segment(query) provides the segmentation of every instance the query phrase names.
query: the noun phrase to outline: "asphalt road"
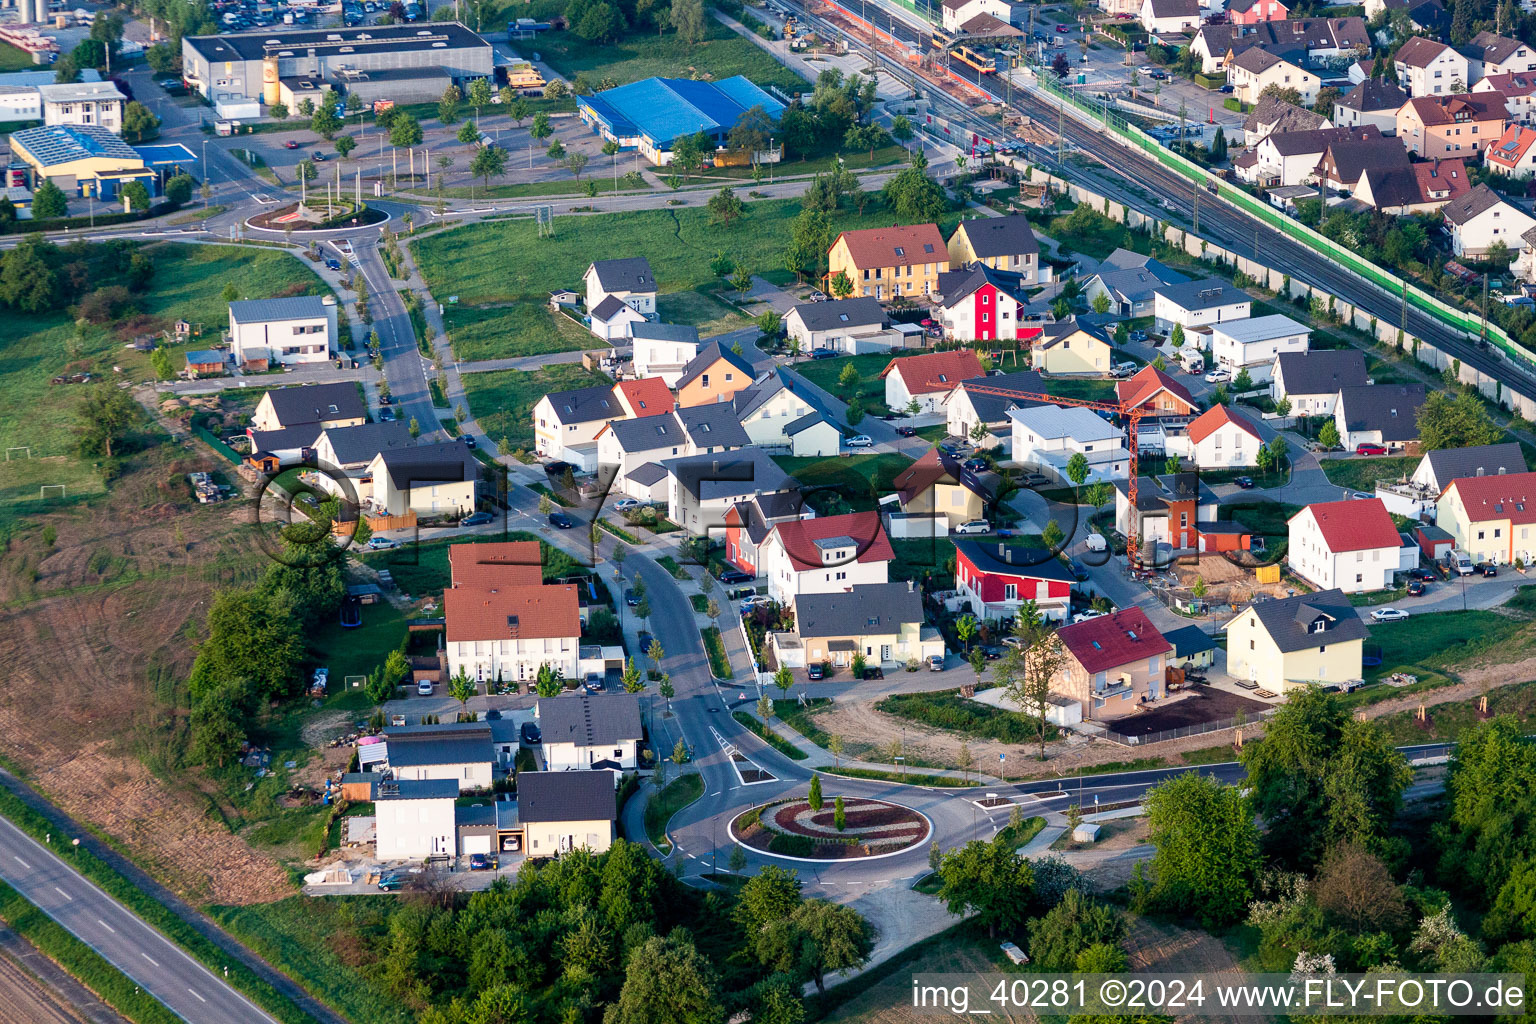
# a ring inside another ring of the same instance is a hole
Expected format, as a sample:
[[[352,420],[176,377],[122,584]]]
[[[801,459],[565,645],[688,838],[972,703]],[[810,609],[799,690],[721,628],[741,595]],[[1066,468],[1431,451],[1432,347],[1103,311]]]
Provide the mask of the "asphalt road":
[[[245,1024],[276,1021],[178,947],[6,819],[0,817],[0,878],[186,1021],[196,1024]]]

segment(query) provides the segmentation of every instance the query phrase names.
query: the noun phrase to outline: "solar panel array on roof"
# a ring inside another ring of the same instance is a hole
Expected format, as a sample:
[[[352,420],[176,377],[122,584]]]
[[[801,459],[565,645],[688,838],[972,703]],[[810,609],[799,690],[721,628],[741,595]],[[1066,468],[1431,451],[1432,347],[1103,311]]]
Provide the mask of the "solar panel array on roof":
[[[139,155],[125,142],[106,128],[96,125],[55,125],[22,130],[12,134],[11,139],[45,166],[53,166],[96,157],[139,160]]]

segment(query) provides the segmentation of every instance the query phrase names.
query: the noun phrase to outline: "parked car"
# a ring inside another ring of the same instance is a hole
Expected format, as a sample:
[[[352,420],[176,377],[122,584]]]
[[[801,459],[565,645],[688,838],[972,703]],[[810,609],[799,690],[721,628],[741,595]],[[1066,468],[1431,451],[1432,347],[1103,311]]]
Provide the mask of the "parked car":
[[[988,467],[988,462],[984,459],[979,457],[975,457],[965,461],[962,465],[964,469],[974,473],[984,472]]]
[[[556,476],[561,476],[568,470],[575,470],[569,463],[562,461],[554,461],[546,464],[544,468],[547,475]]]
[[[471,527],[490,523],[494,521],[494,516],[488,512],[476,512],[460,520],[459,525],[462,527]]]
[[[382,892],[399,891],[406,882],[406,875],[402,872],[390,872],[381,876],[377,884],[378,890]]]
[[[943,671],[945,664],[945,659],[943,655],[931,655],[926,660],[930,671],[937,672]]]
[[[1066,33],[1070,31],[1070,26],[1063,24],[1057,24],[1054,29],[1058,33]]]
[[[1231,375],[1228,371],[1221,369],[1215,369],[1205,374],[1203,379],[1208,383],[1224,383],[1231,381]]]
[[[631,498],[625,498],[616,502],[614,506],[615,510],[621,512],[637,508],[641,505],[638,500]]]
[[[1006,653],[1005,648],[1000,645],[994,644],[987,644],[976,647],[983,653],[986,660],[999,660]]]
[[[338,258],[332,257],[326,257],[324,263],[327,269],[334,271],[341,271],[341,264]]]
[[[863,672],[862,678],[866,680],[879,679],[883,679],[884,675],[882,666],[866,666]]]
[[[1019,482],[1021,486],[1027,489],[1034,489],[1050,487],[1052,482],[1049,478],[1042,474],[1038,473],[1026,473],[1019,478]]]
[[[1409,616],[1409,612],[1399,609],[1388,607],[1375,610],[1371,612],[1371,619],[1376,622],[1390,622],[1406,620]]]
[[[719,574],[718,579],[722,584],[735,585],[749,583],[755,579],[754,575],[739,569],[726,569]]]
[[[326,154],[320,151],[315,151],[312,155],[312,160],[317,163],[321,162],[325,162],[328,158]]]
[[[541,730],[538,724],[531,721],[523,723],[520,729],[521,740],[524,745],[538,745],[541,741]]]
[[[744,613],[758,607],[765,607],[773,602],[767,595],[760,595],[753,593],[741,600],[741,608]]]
[[[1409,582],[1406,592],[1408,596],[1416,597],[1425,595],[1427,589],[1426,584],[1418,580],[1413,580]]]
[[[1362,456],[1383,456],[1388,453],[1388,449],[1384,446],[1376,444],[1359,444],[1355,450],[1355,454]]]
[[[431,696],[433,692],[433,683],[428,679],[421,679],[417,681],[417,689],[418,695],[425,696]]]
[[[549,514],[548,521],[551,525],[561,529],[569,529],[576,525],[575,520],[570,516],[563,512],[556,511]]]
[[[496,866],[496,862],[488,855],[479,853],[470,855],[469,864],[469,870],[474,871],[493,870]]]
[[[477,448],[477,442],[473,436],[465,433],[462,437],[463,442],[467,448],[472,449],[472,450]]]
[[[654,636],[648,631],[643,630],[638,633],[637,639],[640,651],[643,653],[647,651],[654,640]]]
[[[633,607],[637,607],[640,600],[639,596],[635,590],[631,588],[626,588],[624,592],[624,598],[626,605]]]
[[[605,688],[605,682],[603,674],[595,671],[586,673],[584,681],[585,688],[590,692],[602,692]]]
[[[491,708],[484,713],[484,717],[486,721],[499,720],[503,717],[499,709]]]
[[[1071,616],[1071,623],[1075,624],[1104,616],[1106,613],[1098,609],[1088,608]]]
[[[1417,568],[1410,571],[1409,575],[1411,579],[1429,583],[1437,581],[1439,577],[1433,570],[1425,568]]]
[[[991,526],[986,520],[978,519],[959,524],[952,532],[961,535],[984,534],[991,532]]]
[[[394,548],[397,544],[392,540],[380,537],[371,537],[365,546],[369,551],[385,550]]]
[[[860,434],[852,437],[848,438],[844,445],[849,448],[865,448],[872,447],[873,443],[872,439],[866,435]]]
[[[1240,489],[1252,489],[1255,485],[1251,477],[1244,476],[1240,476],[1233,481]]]
[[[1122,361],[1114,364],[1111,369],[1111,375],[1115,377],[1128,377],[1134,375],[1137,369],[1137,364],[1132,361]]]
[[[838,354],[835,350],[827,348],[816,348],[811,353],[811,358],[815,360],[833,358]]]
[[[1485,577],[1497,577],[1498,573],[1497,565],[1490,563],[1482,563],[1475,567],[1479,573]]]
[[[807,679],[814,681],[823,679],[825,675],[824,663],[819,662],[812,662],[807,667]]]
[[[1079,582],[1083,582],[1089,579],[1089,572],[1086,566],[1077,559],[1070,559],[1069,566],[1069,570],[1075,580]]]
[[[288,150],[296,150],[300,147],[300,143],[296,140],[291,140],[291,139],[284,142],[284,148]]]
[[[895,428],[899,436],[906,437],[912,437],[916,436],[916,431],[913,427],[906,426]]]
[[[1127,339],[1132,342],[1145,342],[1148,336],[1146,331],[1138,329],[1130,332]]]

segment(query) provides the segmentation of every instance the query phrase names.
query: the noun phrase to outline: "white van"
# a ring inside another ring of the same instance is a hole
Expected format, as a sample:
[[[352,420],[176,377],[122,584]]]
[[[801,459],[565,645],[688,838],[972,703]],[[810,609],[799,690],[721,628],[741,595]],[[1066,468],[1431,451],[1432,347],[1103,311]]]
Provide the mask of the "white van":
[[[1452,549],[1445,554],[1444,561],[1448,568],[1457,574],[1463,576],[1474,574],[1474,565],[1469,555],[1458,549]]]

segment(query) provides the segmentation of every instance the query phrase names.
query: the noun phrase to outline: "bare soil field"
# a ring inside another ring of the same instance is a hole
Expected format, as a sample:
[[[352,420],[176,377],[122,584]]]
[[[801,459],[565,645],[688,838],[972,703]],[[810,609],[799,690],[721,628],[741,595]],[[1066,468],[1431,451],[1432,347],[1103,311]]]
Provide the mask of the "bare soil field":
[[[1203,579],[1207,589],[1205,599],[1213,608],[1230,604],[1241,606],[1250,603],[1254,594],[1263,593],[1275,598],[1286,597],[1284,583],[1262,584],[1258,582],[1252,569],[1238,566],[1224,556],[1212,554],[1200,557],[1197,565],[1175,564],[1174,568],[1184,589],[1191,589],[1198,579]]]
[[[149,770],[139,755],[177,740],[165,720],[165,703],[189,669],[208,600],[218,586],[254,577],[261,565],[252,530],[237,528],[249,519],[249,507],[239,501],[203,507],[190,500],[184,477],[189,470],[226,468],[209,459],[160,457],[152,453],[141,458],[144,464],[113,484],[110,496],[33,520],[12,534],[0,555],[0,654],[9,668],[12,684],[0,689],[0,733],[6,736],[5,755],[63,810],[126,846],[130,854],[191,900],[238,904],[271,900],[292,894],[280,865],[253,852],[222,823],[208,794],[174,785]],[[43,532],[46,526],[57,532],[52,544]]]

